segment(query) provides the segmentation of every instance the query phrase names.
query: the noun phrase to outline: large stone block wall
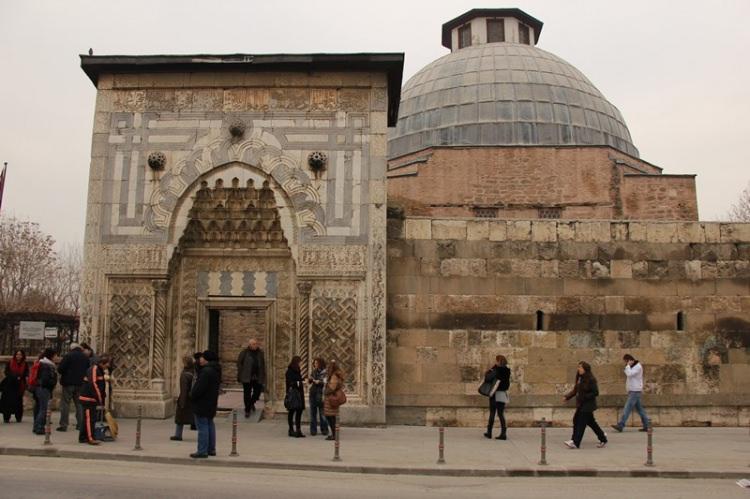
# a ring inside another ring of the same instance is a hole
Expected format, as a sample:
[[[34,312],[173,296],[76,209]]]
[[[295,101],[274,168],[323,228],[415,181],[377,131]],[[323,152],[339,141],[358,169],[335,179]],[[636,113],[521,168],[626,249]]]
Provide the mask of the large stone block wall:
[[[388,420],[393,423],[431,424],[440,418],[457,425],[486,425],[486,399],[476,392],[483,373],[500,353],[507,357],[513,373],[508,414],[511,425],[527,425],[544,417],[558,424],[570,424],[573,408],[560,399],[572,386],[576,364],[580,359],[591,363],[601,386],[599,418],[603,424],[614,423],[626,396],[621,357],[628,351],[645,364],[645,404],[656,425],[712,424],[717,425],[748,424],[750,412],[750,224],[682,222],[661,223],[606,221],[589,222],[476,220],[409,218],[389,221],[388,260]],[[681,312],[684,330],[678,330],[677,314]],[[544,314],[537,328],[537,312]]]
[[[388,183],[389,201],[403,206],[408,214],[441,217],[474,217],[473,207],[494,207],[498,209],[498,217],[505,219],[519,219],[538,218],[538,209],[544,207],[560,207],[564,219],[616,219],[620,218],[694,220],[698,218],[694,180],[692,176],[661,176],[660,168],[607,147],[437,147],[389,160]],[[658,198],[659,210],[647,210],[648,205],[655,206],[653,198]],[[638,174],[643,180],[632,179],[631,174]]]

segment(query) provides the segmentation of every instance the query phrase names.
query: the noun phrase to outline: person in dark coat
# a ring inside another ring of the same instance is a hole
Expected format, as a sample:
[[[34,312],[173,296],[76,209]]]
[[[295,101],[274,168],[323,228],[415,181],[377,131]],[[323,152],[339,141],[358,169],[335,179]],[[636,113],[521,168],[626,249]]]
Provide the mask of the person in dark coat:
[[[206,350],[199,359],[200,368],[195,382],[191,391],[192,408],[194,413],[198,430],[197,449],[195,453],[189,455],[193,458],[205,458],[216,455],[216,437],[214,419],[217,409],[221,380],[221,368],[218,361],[218,355],[212,351]]]
[[[0,392],[2,392],[0,399],[0,412],[2,413],[4,422],[9,423],[12,415],[15,415],[16,421],[20,423],[23,417],[23,398],[26,388],[29,371],[24,350],[17,350],[6,366],[4,379],[0,384]]]
[[[44,435],[47,408],[52,396],[52,394],[58,382],[58,377],[55,363],[59,360],[59,356],[55,350],[51,348],[46,348],[40,360],[37,377],[37,383],[34,392],[38,406],[36,415],[33,426],[33,433],[40,435]]]
[[[105,375],[108,371],[110,366],[110,357],[104,353],[98,358],[98,362],[91,365],[88,369],[82,385],[79,397],[82,406],[83,414],[83,418],[79,433],[79,443],[87,443],[91,445],[98,445],[102,442],[95,438],[95,427],[99,417],[99,412],[98,407],[104,408],[106,400],[106,393],[107,383],[105,379]]]
[[[73,402],[75,407],[76,423],[76,429],[79,431],[83,420],[83,413],[81,404],[79,399],[81,387],[87,371],[90,365],[90,359],[84,352],[82,347],[76,343],[71,343],[69,352],[62,359],[57,369],[60,376],[60,383],[62,387],[62,393],[60,411],[60,421],[57,430],[62,432],[67,431],[67,427],[69,423],[69,413],[70,403]]]
[[[579,448],[587,425],[593,430],[600,442],[596,446],[600,448],[605,447],[608,441],[606,435],[595,420],[594,412],[597,408],[596,399],[599,394],[597,381],[592,372],[591,367],[587,362],[581,361],[578,365],[575,385],[571,391],[564,396],[564,400],[567,401],[575,396],[576,400],[576,410],[573,420],[574,430],[572,439],[564,442],[567,447],[573,449]]]
[[[245,412],[245,417],[248,418],[251,412],[255,411],[255,404],[260,397],[266,382],[266,370],[263,350],[260,347],[257,339],[253,338],[249,340],[248,347],[242,350],[238,357],[237,364],[237,381],[243,385],[243,389]]]
[[[288,410],[288,437],[304,438],[305,436],[301,431],[301,416],[304,409],[304,384],[301,372],[301,356],[294,356],[291,361],[286,371],[286,391],[295,390],[299,393],[299,401],[301,405],[299,408]]]
[[[193,413],[190,394],[192,388],[195,375],[195,363],[192,356],[188,355],[183,358],[183,370],[180,376],[180,389],[175,416],[175,434],[169,438],[174,441],[182,441],[183,427],[187,424],[194,428],[195,422],[195,417]]]
[[[507,365],[507,359],[502,355],[497,355],[495,364],[485,373],[485,381],[490,381],[499,382],[496,389],[489,397],[489,410],[490,408],[487,430],[484,436],[487,438],[492,438],[492,433],[495,416],[497,414],[501,427],[501,434],[495,439],[502,440],[507,440],[507,427],[504,415],[505,404],[509,401],[507,391],[510,385],[510,378],[511,372]]]
[[[310,434],[314,436],[317,435],[318,425],[318,421],[320,424],[321,432],[323,436],[328,436],[328,424],[323,411],[323,393],[327,380],[326,361],[319,356],[313,360],[312,370],[308,379],[310,384],[309,393],[310,425]]]

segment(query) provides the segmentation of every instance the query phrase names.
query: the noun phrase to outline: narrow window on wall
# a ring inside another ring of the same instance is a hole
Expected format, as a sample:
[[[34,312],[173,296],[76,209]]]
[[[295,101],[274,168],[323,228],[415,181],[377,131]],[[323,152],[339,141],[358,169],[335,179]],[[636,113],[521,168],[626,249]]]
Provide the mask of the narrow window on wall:
[[[530,36],[529,27],[525,25],[521,24],[519,24],[519,43],[523,44],[530,45]]]
[[[676,330],[679,331],[684,331],[685,329],[685,316],[684,312],[680,311],[677,313],[676,320]]]
[[[497,218],[498,214],[498,209],[490,207],[476,207],[472,210],[474,211],[474,216],[478,218]]]
[[[505,42],[504,19],[487,19],[487,43]]]
[[[459,28],[458,34],[459,42],[459,49],[471,46],[472,43],[471,26],[469,23]]]
[[[536,322],[535,327],[536,331],[542,331],[543,329],[544,317],[544,313],[541,311],[539,309],[536,313]]]

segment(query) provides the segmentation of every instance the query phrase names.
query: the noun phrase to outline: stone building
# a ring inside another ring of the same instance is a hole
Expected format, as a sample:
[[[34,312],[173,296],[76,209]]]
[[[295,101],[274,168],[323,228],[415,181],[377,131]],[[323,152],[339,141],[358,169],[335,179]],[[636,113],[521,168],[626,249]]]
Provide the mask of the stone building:
[[[385,422],[385,354],[386,128],[396,123],[404,54],[319,55],[137,56],[82,56],[82,67],[97,89],[86,225],[82,336],[117,358],[116,407],[127,416],[140,403],[148,416],[165,417],[171,413],[183,356],[211,347],[219,352],[227,386],[235,384],[235,358],[253,335],[261,341],[269,365],[267,395],[273,408],[284,398],[284,372],[292,355],[301,354],[305,365],[316,354],[337,359],[345,369],[348,394],[347,416],[356,422]]]
[[[578,360],[590,361],[600,384],[600,420],[613,424],[624,401],[623,354],[630,352],[646,364],[646,404],[655,424],[748,424],[750,412],[750,224],[698,223],[694,175],[663,175],[660,168],[641,160],[622,117],[582,73],[558,57],[536,47],[543,23],[516,9],[474,9],[443,25],[443,42],[451,53],[426,66],[404,85],[398,125],[389,140],[388,194],[393,216],[389,221],[388,262],[388,422],[432,424],[442,417],[448,424],[479,425],[486,423],[485,399],[475,392],[483,374],[499,352],[507,356],[513,372],[508,415],[512,425],[525,425],[542,418],[569,425],[573,409],[560,398],[572,386]]]
[[[620,359],[628,351],[646,363],[646,403],[656,424],[747,424],[750,410],[750,225],[698,222],[694,175],[664,175],[660,168],[641,159],[621,115],[578,69],[537,47],[543,23],[517,9],[475,9],[443,25],[442,42],[452,52],[427,66],[401,88],[402,54],[174,56],[82,56],[82,67],[97,88],[87,217],[81,335],[118,359],[115,405],[126,416],[140,403],[151,417],[170,415],[182,356],[209,347],[219,352],[226,382],[232,389],[236,355],[251,335],[260,339],[270,360],[268,396],[272,409],[281,409],[283,373],[291,356],[336,358],[345,367],[349,401],[342,416],[346,423],[483,424],[486,400],[475,392],[483,373],[498,352],[508,356],[513,374],[508,418],[518,426],[542,418],[569,425],[572,408],[561,403],[561,393],[570,389],[578,360],[590,361],[600,382],[603,423],[612,423],[625,398]]]

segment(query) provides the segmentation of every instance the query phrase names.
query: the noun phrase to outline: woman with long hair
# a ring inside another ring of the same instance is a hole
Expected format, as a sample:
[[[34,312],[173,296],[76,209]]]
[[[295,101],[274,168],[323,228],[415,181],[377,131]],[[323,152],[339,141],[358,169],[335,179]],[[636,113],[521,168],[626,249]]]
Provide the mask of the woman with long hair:
[[[339,412],[339,408],[346,400],[343,388],[343,374],[334,359],[328,364],[328,379],[324,391],[324,414],[328,422],[331,434],[325,440],[335,440],[337,419]]]
[[[0,390],[3,394],[0,398],[0,412],[2,413],[4,422],[9,423],[12,415],[14,415],[17,422],[21,423],[23,415],[23,399],[29,373],[29,369],[26,359],[25,351],[20,349],[15,351],[13,356],[5,367],[5,377],[0,385]]]
[[[592,372],[591,365],[584,361],[580,361],[577,367],[576,381],[572,390],[564,396],[564,400],[567,401],[575,396],[576,400],[576,411],[574,415],[573,422],[574,427],[572,440],[564,441],[565,445],[571,449],[579,449],[587,425],[594,431],[599,441],[597,447],[601,448],[605,447],[608,441],[606,435],[596,421],[594,416],[594,412],[597,408],[596,399],[599,394],[597,381]]]
[[[288,394],[292,390],[299,391],[297,401],[300,406],[288,408],[288,433],[289,437],[304,438],[305,436],[301,431],[301,416],[304,409],[304,384],[301,372],[301,368],[300,364],[302,360],[300,356],[295,355],[292,359],[286,371],[286,390]]]
[[[489,395],[489,410],[490,408],[487,430],[484,436],[487,438],[492,438],[492,431],[496,413],[499,419],[501,427],[501,432],[495,439],[502,440],[507,440],[507,428],[504,413],[505,406],[510,401],[507,392],[510,385],[510,376],[511,372],[507,365],[507,360],[505,356],[501,355],[497,355],[495,364],[489,369],[485,375],[486,380],[492,379],[498,382],[496,391]]]
[[[323,393],[327,379],[326,363],[324,359],[318,357],[313,360],[312,370],[308,379],[310,384],[309,395],[310,419],[310,434],[314,436],[317,435],[318,423],[319,422],[322,435],[328,436],[328,424],[325,418],[324,413]]]

